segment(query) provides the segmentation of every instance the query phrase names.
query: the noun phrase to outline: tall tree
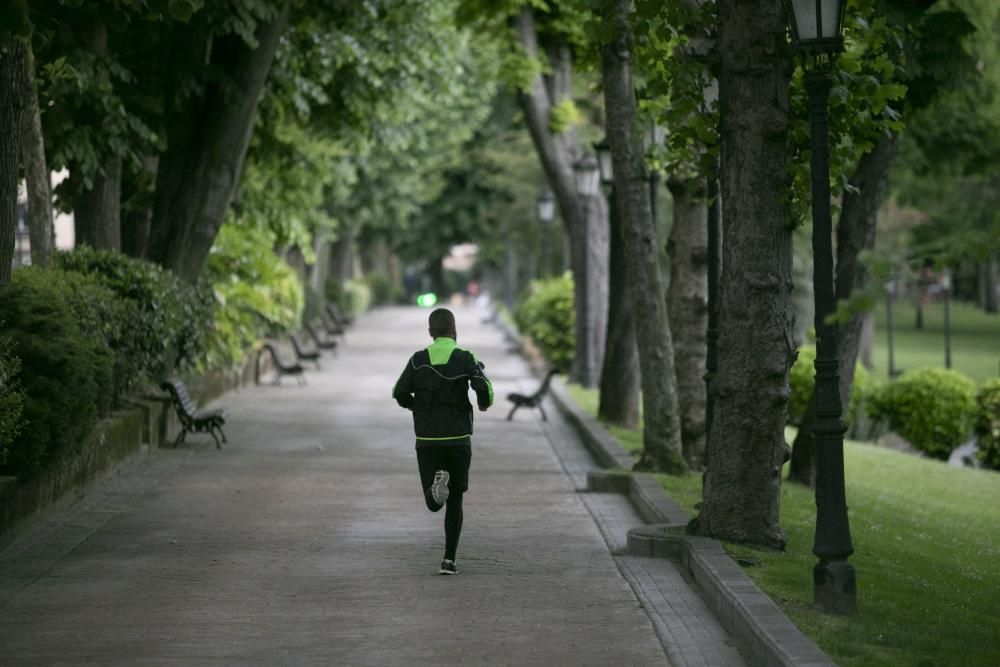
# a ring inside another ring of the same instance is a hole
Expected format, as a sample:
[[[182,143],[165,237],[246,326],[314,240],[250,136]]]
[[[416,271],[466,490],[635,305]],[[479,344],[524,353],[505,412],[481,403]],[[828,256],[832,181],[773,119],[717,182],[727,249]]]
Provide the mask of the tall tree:
[[[168,123],[168,147],[159,162],[148,257],[193,282],[200,272],[228,209],[240,177],[256,114],[257,105],[280,38],[286,26],[289,4],[284,2],[259,18],[252,38],[237,34],[226,34],[210,38],[206,31],[186,28],[175,47],[187,53],[208,53],[209,70],[226,78],[214,76],[196,93],[190,95],[172,115]]]
[[[673,348],[664,294],[660,277],[658,233],[652,221],[642,135],[637,119],[637,111],[631,66],[632,49],[631,4],[630,0],[614,0],[605,4],[605,14],[612,36],[610,42],[602,47],[603,76],[608,136],[614,163],[616,203],[621,213],[622,229],[627,261],[631,269],[629,285],[635,316],[636,335],[641,365],[643,412],[643,453],[638,467],[674,473],[683,472],[687,467],[683,458]]]
[[[524,6],[512,20],[517,41],[524,54],[534,64],[526,84],[519,88],[518,99],[549,185],[554,194],[571,242],[571,264],[574,276],[574,293],[576,308],[576,352],[570,378],[582,383],[588,358],[594,374],[601,368],[607,324],[609,240],[606,200],[600,194],[590,203],[576,193],[573,166],[582,153],[577,134],[572,127],[559,127],[552,119],[557,110],[571,103],[570,92],[573,70],[572,50],[568,41],[558,33],[550,35],[543,53],[539,46],[534,10]]]
[[[50,176],[46,160],[38,97],[34,57],[30,38],[25,43],[25,59],[27,94],[27,105],[22,122],[22,150],[28,199],[28,222],[32,264],[39,266],[48,265],[55,248],[54,243],[53,211]]]
[[[789,65],[784,12],[780,0],[719,0],[718,9],[720,72],[721,190],[726,213],[723,219],[723,260],[720,300],[719,370],[712,383],[715,400],[708,453],[708,465],[703,481],[703,505],[693,527],[701,534],[736,542],[782,549],[786,540],[779,523],[781,468],[789,450],[784,440],[788,374],[795,348],[791,310],[791,271],[792,245],[784,201],[787,182]]]
[[[23,112],[27,106],[26,54],[27,48],[23,37],[8,37],[8,42],[0,47],[0,90],[3,94],[0,98],[0,285],[10,281],[14,251],[17,216],[17,197],[18,163]]]
[[[638,427],[639,417],[641,375],[635,329],[634,311],[629,286],[630,274],[625,245],[623,222],[614,192],[612,192],[609,208],[609,224],[610,232],[608,329],[604,357],[604,365],[601,374],[598,410],[598,417],[605,421],[633,428]]]

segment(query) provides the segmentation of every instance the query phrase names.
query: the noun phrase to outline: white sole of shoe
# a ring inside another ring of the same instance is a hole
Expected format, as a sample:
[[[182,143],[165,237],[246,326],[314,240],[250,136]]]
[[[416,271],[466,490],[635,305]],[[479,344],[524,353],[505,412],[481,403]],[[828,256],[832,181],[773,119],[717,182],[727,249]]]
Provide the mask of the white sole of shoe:
[[[439,477],[436,477],[431,489],[431,497],[440,505],[444,505],[449,497],[449,491],[448,484],[450,480],[450,474],[446,471],[437,471],[441,473]]]

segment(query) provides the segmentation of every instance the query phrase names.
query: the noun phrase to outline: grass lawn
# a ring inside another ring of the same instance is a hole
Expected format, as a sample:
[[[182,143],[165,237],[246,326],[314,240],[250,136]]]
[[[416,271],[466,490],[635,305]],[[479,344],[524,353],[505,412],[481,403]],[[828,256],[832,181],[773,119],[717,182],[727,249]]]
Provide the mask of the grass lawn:
[[[1000,372],[1000,315],[989,315],[969,304],[953,303],[950,309],[952,340],[952,367],[970,376],[978,383],[997,377]],[[897,369],[910,370],[923,367],[944,367],[944,310],[942,302],[931,304],[924,309],[924,330],[915,329],[915,308],[909,301],[895,302],[893,309],[894,364]],[[876,308],[876,330],[873,353],[876,377],[886,379],[888,372],[888,352],[885,304]]]
[[[813,491],[787,482],[782,489],[782,523],[789,542],[784,553],[757,550],[726,544],[727,551],[759,560],[760,565],[746,568],[747,574],[780,605],[791,620],[841,665],[983,665],[1000,666],[1000,473],[957,468],[862,443],[848,442],[845,450],[847,489],[855,554],[851,559],[858,576],[858,614],[849,618],[828,616],[812,609],[812,568],[816,561],[811,552],[815,515]],[[682,477],[658,476],[667,492],[692,513],[701,498],[701,476],[693,474]],[[596,413],[596,393],[571,386],[571,393],[586,410]],[[634,451],[641,441],[638,432],[612,428],[612,432],[626,448]]]

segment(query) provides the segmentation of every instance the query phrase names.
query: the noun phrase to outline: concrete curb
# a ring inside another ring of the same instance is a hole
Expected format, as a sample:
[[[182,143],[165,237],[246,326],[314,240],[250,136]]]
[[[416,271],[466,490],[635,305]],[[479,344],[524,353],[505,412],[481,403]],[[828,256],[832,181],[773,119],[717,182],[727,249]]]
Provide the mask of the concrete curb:
[[[621,493],[627,496],[647,525],[628,532],[629,551],[634,555],[667,558],[677,561],[694,581],[706,603],[752,664],[770,667],[832,667],[835,662],[792,624],[775,603],[756,586],[716,540],[685,534],[690,517],[663,489],[652,474],[628,472],[635,461],[599,422],[575,404],[561,381],[552,383],[551,394],[560,410],[579,433],[583,442],[602,466],[619,469],[588,473],[588,490]]]

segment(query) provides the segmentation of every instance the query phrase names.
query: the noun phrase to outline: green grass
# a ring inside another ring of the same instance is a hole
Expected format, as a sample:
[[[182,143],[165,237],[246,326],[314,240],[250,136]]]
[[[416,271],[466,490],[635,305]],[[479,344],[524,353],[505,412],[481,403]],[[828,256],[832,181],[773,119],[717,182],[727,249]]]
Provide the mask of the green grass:
[[[744,571],[781,606],[790,619],[841,665],[849,666],[890,665],[1000,665],[1000,473],[962,469],[861,443],[847,442],[845,452],[845,470],[852,532],[856,553],[851,559],[858,573],[858,614],[848,618],[826,615],[812,608],[812,568],[816,561],[811,552],[815,518],[813,491],[790,483],[783,484],[781,523],[789,542],[785,552],[762,551],[726,544],[727,552],[756,559],[760,564]],[[691,513],[701,498],[701,476],[694,474],[681,477],[657,476],[668,493]],[[596,392],[570,386],[571,393],[592,415],[596,410]],[[642,440],[637,432],[611,428],[626,449],[634,449]]]
[[[952,348],[952,367],[970,376],[979,383],[996,377],[1000,372],[1000,315],[989,315],[969,304],[953,303],[950,309]],[[944,309],[941,303],[929,304],[924,310],[924,330],[917,330],[915,326],[915,309],[910,302],[896,302],[893,308],[893,320],[894,363],[897,369],[912,370],[923,367],[944,367]],[[888,375],[888,351],[885,310],[883,305],[876,310],[876,331],[873,354],[876,376],[883,380]]]

